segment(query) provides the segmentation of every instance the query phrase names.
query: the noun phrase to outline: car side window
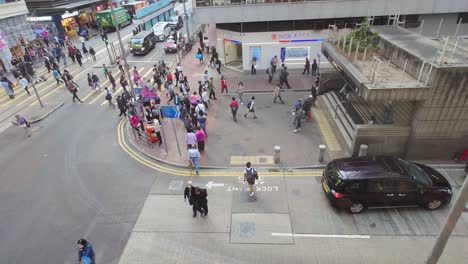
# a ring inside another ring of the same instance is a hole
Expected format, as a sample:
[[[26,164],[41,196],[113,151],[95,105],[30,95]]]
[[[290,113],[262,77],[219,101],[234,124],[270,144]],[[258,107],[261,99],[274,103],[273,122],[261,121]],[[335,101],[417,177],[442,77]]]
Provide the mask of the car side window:
[[[384,183],[381,181],[368,181],[367,184],[367,190],[370,192],[384,192]]]
[[[416,184],[412,182],[404,180],[397,180],[394,185],[395,191],[399,192],[403,192],[412,191],[416,190],[417,188]]]
[[[355,181],[348,183],[345,188],[346,188],[346,191],[351,192],[359,192],[363,191],[364,183],[361,181]]]

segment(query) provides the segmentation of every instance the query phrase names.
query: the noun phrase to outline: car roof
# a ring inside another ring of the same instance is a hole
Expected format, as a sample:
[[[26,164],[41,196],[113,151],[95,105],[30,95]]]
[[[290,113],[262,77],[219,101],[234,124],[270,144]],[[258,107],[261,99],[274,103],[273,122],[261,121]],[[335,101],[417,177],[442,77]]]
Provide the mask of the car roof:
[[[168,22],[160,22],[156,23],[153,27],[164,25],[168,24]]]
[[[341,176],[345,179],[351,180],[366,179],[400,178],[409,178],[405,173],[399,162],[396,158],[392,157],[382,156],[373,156],[369,157],[355,157],[339,159],[334,160],[337,169]]]
[[[144,38],[152,33],[154,34],[154,32],[152,31],[143,31],[141,32],[131,38],[134,39],[142,39]]]

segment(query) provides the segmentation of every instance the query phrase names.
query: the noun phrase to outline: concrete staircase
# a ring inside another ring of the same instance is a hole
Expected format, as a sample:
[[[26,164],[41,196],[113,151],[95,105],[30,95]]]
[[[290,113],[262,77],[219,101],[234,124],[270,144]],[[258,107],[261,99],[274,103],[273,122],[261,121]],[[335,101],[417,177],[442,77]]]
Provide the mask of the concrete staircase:
[[[325,102],[326,108],[329,112],[333,119],[333,120],[339,129],[349,148],[351,151],[353,143],[353,140],[355,136],[356,126],[351,117],[346,111],[346,110],[338,98],[332,90],[322,95],[323,101]]]

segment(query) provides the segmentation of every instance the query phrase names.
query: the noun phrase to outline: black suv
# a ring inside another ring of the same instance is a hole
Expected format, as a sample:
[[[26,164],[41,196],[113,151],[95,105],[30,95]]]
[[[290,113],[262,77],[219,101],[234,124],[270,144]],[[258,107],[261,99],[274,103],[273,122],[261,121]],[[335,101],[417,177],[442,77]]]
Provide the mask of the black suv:
[[[365,208],[376,207],[393,207],[422,206],[429,210],[434,210],[450,202],[452,195],[451,187],[448,181],[437,171],[427,166],[407,161],[403,159],[392,157],[352,157],[350,158],[336,159],[329,163],[323,173],[322,182],[322,187],[327,197],[332,204],[341,208],[345,208],[352,213],[361,213]]]

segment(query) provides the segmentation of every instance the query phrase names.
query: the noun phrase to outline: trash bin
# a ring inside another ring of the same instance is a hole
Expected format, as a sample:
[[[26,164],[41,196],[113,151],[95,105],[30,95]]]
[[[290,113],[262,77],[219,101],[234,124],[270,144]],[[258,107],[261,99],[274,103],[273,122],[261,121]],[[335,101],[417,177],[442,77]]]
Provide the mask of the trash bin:
[[[152,126],[148,125],[145,126],[145,130],[146,136],[147,138],[150,142],[155,143],[158,141],[158,138],[155,131],[154,130]]]

